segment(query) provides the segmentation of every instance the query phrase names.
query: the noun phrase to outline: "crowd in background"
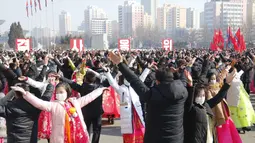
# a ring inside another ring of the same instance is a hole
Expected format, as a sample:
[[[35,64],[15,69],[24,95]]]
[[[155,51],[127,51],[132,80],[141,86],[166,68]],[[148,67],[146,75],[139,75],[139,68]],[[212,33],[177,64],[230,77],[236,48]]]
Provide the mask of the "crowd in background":
[[[120,114],[121,130],[124,143],[234,143],[242,143],[239,133],[250,131],[255,122],[255,114],[250,99],[250,95],[254,90],[255,50],[248,50],[242,53],[237,53],[231,50],[218,52],[214,52],[203,49],[190,50],[182,49],[173,51],[153,50],[142,51],[138,50],[126,51],[86,51],[82,52],[68,51],[61,52],[55,51],[49,53],[44,51],[22,52],[14,52],[0,51],[0,60],[0,136],[2,140],[7,137],[7,143],[35,143],[40,139],[47,139],[52,143],[88,143],[91,139],[91,143],[99,143],[102,124],[102,116],[104,112],[104,104],[110,108],[119,108],[115,111]],[[114,94],[114,98],[119,101],[112,104],[103,102],[106,93]],[[112,123],[115,112],[108,116]],[[89,137],[93,133],[92,139]]]

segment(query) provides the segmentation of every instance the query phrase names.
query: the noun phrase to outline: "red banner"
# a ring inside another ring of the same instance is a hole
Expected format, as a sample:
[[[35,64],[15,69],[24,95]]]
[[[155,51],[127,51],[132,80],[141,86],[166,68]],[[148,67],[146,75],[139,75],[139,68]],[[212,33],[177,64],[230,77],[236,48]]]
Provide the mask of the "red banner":
[[[131,40],[129,39],[119,39],[118,42],[118,47],[119,51],[129,51],[131,47]]]
[[[84,45],[84,39],[70,39],[70,50],[71,50],[79,52],[84,51],[85,46]]]
[[[166,50],[167,51],[173,51],[173,40],[169,38],[167,39],[163,39],[162,42],[162,49]]]

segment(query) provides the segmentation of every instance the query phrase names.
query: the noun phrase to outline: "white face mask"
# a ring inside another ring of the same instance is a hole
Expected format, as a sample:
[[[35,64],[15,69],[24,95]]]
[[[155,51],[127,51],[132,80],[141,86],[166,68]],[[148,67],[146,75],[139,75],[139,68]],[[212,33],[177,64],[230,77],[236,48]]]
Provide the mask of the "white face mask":
[[[126,86],[130,86],[130,83],[125,79],[124,78],[124,83]]]
[[[67,94],[65,93],[61,93],[63,94],[56,94],[56,99],[59,101],[65,101],[67,97]]]
[[[204,96],[202,97],[196,97],[195,99],[195,103],[202,105],[203,105],[205,101],[205,97]]]
[[[210,83],[212,84],[216,84],[217,81],[215,80],[211,80]]]

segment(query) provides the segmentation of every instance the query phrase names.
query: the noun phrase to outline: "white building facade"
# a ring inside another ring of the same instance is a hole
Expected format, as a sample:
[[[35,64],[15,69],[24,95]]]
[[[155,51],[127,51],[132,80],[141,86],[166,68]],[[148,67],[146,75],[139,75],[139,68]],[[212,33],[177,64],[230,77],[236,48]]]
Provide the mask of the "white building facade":
[[[99,8],[96,6],[88,6],[86,10],[84,12],[84,16],[85,28],[85,32],[91,32],[92,26],[91,22],[93,21],[91,20],[98,19],[107,19],[108,17],[104,10],[100,8]]]
[[[190,29],[199,29],[200,27],[200,15],[199,11],[193,8],[188,8],[186,12],[186,27]]]
[[[228,26],[234,27],[233,28],[233,30],[235,30],[240,27],[242,27],[245,22],[246,24],[247,14],[247,5],[246,0],[230,0],[222,1],[212,0],[212,1],[205,3],[204,10],[204,24],[208,27],[206,28],[213,29],[220,28],[224,30],[226,30]]]
[[[111,21],[106,19],[92,19],[91,22],[91,29],[92,35],[105,34],[106,34],[110,37],[112,36],[112,32]]]
[[[124,5],[120,5],[118,8],[118,15],[119,25],[120,35],[127,35],[131,36],[134,35],[135,32],[137,27],[143,27],[144,25],[144,7],[139,3],[135,1],[126,1],[125,0]]]
[[[151,15],[152,22],[153,26],[156,25],[157,15],[157,10],[159,2],[159,0],[141,0],[141,3],[144,7],[144,12],[147,13],[149,14],[147,15]]]
[[[68,12],[64,11],[63,10],[59,16],[59,32],[60,36],[66,36],[64,35],[70,34],[71,30],[71,25],[72,27],[71,22],[71,16]]]

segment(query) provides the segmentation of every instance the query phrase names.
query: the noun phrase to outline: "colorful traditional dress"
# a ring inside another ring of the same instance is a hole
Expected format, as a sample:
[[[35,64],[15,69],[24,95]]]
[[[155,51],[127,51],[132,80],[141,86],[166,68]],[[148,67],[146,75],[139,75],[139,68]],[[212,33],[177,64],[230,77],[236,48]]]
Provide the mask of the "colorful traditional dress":
[[[119,96],[112,87],[109,87],[109,90],[105,91],[103,95],[103,108],[104,112],[103,117],[114,116],[114,118],[119,118],[120,116],[120,100]]]
[[[38,138],[41,139],[50,139],[50,137],[52,129],[51,117],[51,113],[46,111],[42,111],[39,116],[38,123]],[[54,89],[53,95],[50,101],[52,102],[56,100],[56,92]]]
[[[229,107],[231,112],[231,117],[233,120],[235,124],[236,128],[250,127],[254,125],[252,124],[255,124],[255,113],[248,94],[244,88],[242,81],[238,78],[235,78],[232,83],[230,88],[228,92],[228,95],[227,99],[229,103]]]

